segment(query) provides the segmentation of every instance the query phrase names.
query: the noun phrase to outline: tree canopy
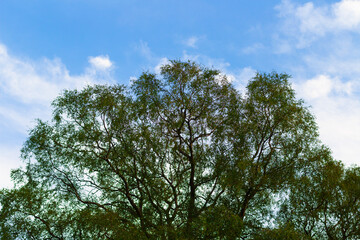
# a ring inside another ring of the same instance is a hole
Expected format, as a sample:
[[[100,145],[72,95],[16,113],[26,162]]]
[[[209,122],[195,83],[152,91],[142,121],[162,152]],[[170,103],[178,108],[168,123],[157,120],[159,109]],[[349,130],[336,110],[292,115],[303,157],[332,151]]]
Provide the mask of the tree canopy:
[[[220,71],[204,67],[193,62],[172,61],[162,67],[160,75],[145,72],[129,86],[117,85],[110,86],[102,85],[90,86],[82,90],[65,90],[53,103],[53,117],[51,121],[38,120],[22,150],[22,156],[27,168],[13,170],[12,175],[15,185],[14,189],[3,189],[0,193],[0,239],[360,239],[360,167],[347,168],[332,158],[330,150],[319,141],[317,127],[313,116],[302,100],[297,99],[289,81],[290,75],[279,73],[258,73],[249,82],[245,93],[241,94]]]

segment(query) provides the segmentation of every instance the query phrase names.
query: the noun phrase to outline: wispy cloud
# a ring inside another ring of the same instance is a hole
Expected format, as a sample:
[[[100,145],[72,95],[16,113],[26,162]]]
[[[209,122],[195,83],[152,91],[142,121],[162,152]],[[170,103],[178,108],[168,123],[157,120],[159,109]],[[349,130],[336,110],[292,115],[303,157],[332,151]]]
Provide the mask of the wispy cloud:
[[[186,47],[197,48],[197,44],[200,38],[196,36],[192,36],[187,39],[183,41],[184,45],[188,46]]]
[[[20,102],[24,104],[42,104],[46,105],[59,94],[62,89],[71,88],[81,88],[87,85],[97,83],[104,81],[111,81],[111,75],[104,76],[101,72],[108,72],[112,64],[108,57],[99,56],[97,57],[90,57],[89,60],[90,66],[86,68],[83,74],[79,75],[71,75],[64,64],[58,59],[51,60],[47,59],[44,59],[40,61],[35,61],[19,58],[8,53],[7,49],[4,45],[0,45],[0,88],[2,92],[6,94],[8,98],[12,98],[16,102]]]
[[[154,57],[152,52],[147,42],[141,40],[135,47],[135,49],[141,56],[145,58],[149,61],[152,61]]]
[[[294,3],[290,0],[283,0],[276,8],[280,17],[284,19],[283,25],[282,27],[285,34],[293,36],[297,38],[297,43],[296,47],[301,48],[305,47],[315,40],[328,34],[344,32],[360,32],[360,0],[344,0],[331,4],[319,6],[315,6],[313,2],[308,2],[302,5]]]
[[[247,54],[252,54],[256,53],[260,50],[264,48],[264,45],[261,43],[255,43],[242,49],[242,53]]]
[[[343,160],[347,164],[358,164],[360,160],[355,150],[360,144],[360,81],[360,49],[359,41],[360,25],[360,0],[343,0],[333,3],[318,5],[310,1],[304,4],[300,4],[290,0],[284,0],[276,8],[279,15],[280,25],[279,31],[275,32],[273,37],[274,47],[274,52],[278,54],[296,54],[298,60],[287,65],[295,71],[291,72],[294,77],[294,85],[299,96],[303,98],[312,107],[311,109],[315,115],[319,126],[320,136],[324,143],[330,146],[333,151],[335,158]]]
[[[50,103],[60,94],[63,89],[80,89],[88,85],[100,83],[110,83],[114,82],[112,75],[112,68],[113,64],[108,56],[103,56],[89,57],[89,65],[81,75],[74,75],[70,74],[65,65],[58,59],[49,60],[51,59],[34,60],[17,57],[10,53],[5,45],[0,44],[0,129],[5,128],[13,129],[10,133],[7,129],[8,137],[13,139],[23,135],[23,139],[18,141],[24,141],[28,130],[33,126],[35,118],[40,118],[46,120],[50,118],[51,114]],[[19,152],[20,146],[3,147],[7,144],[1,142],[0,153],[0,179],[1,187],[5,185],[9,186],[10,181],[9,177],[10,169],[19,166]]]

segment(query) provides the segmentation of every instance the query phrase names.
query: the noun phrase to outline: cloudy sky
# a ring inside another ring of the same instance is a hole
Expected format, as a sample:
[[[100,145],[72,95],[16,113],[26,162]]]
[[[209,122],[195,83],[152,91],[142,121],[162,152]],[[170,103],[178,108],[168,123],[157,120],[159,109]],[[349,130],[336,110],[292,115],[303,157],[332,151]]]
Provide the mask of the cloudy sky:
[[[335,157],[347,165],[360,164],[358,153],[360,146],[360,0],[258,0],[254,1],[242,0],[217,1],[213,0],[120,0],[0,0],[0,187],[10,187],[10,169],[20,167],[19,151],[36,118],[49,119],[51,115],[50,102],[64,89],[73,89],[96,83],[116,83],[128,84],[131,78],[137,77],[145,70],[155,71],[169,59],[191,59],[210,67],[218,68],[227,74],[237,88],[241,89],[256,71],[267,72],[274,70],[292,75],[292,82],[299,98],[303,98],[316,117],[322,141],[331,148]]]

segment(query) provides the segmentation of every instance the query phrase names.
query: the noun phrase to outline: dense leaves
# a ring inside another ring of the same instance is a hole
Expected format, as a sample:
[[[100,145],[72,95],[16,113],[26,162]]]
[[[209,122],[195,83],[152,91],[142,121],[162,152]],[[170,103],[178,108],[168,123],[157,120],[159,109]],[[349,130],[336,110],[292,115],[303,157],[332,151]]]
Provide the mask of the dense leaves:
[[[67,90],[53,102],[53,119],[49,123],[39,120],[22,149],[22,156],[27,164],[26,169],[15,169],[12,174],[15,184],[14,189],[1,189],[0,233],[1,239],[328,239],[358,239],[360,235],[358,227],[360,223],[360,168],[345,169],[342,165],[331,158],[330,151],[319,142],[314,119],[302,101],[297,99],[288,81],[289,75],[274,73],[258,73],[248,84],[246,93],[243,97],[219,71],[205,68],[192,62],[172,61],[161,68],[161,74],[143,73],[129,88],[120,85],[88,87],[80,91]]]

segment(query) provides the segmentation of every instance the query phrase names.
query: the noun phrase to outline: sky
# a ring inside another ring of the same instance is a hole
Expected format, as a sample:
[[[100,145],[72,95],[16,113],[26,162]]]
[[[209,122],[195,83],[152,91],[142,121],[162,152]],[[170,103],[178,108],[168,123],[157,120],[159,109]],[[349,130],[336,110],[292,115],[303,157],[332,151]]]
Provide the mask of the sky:
[[[113,84],[118,83],[127,85],[144,71],[158,72],[160,66],[170,59],[193,60],[205,66],[219,69],[227,76],[240,91],[256,72],[284,72],[292,75],[291,82],[298,98],[302,98],[316,118],[322,142],[331,148],[334,157],[348,165],[360,164],[358,152],[360,147],[360,0],[315,0],[311,1],[293,0],[226,0],[222,1],[208,0],[55,0],[0,0],[0,187],[11,187],[10,170],[21,166],[20,150],[37,118],[48,121],[51,117],[51,102],[65,89],[79,89],[92,84]]]

